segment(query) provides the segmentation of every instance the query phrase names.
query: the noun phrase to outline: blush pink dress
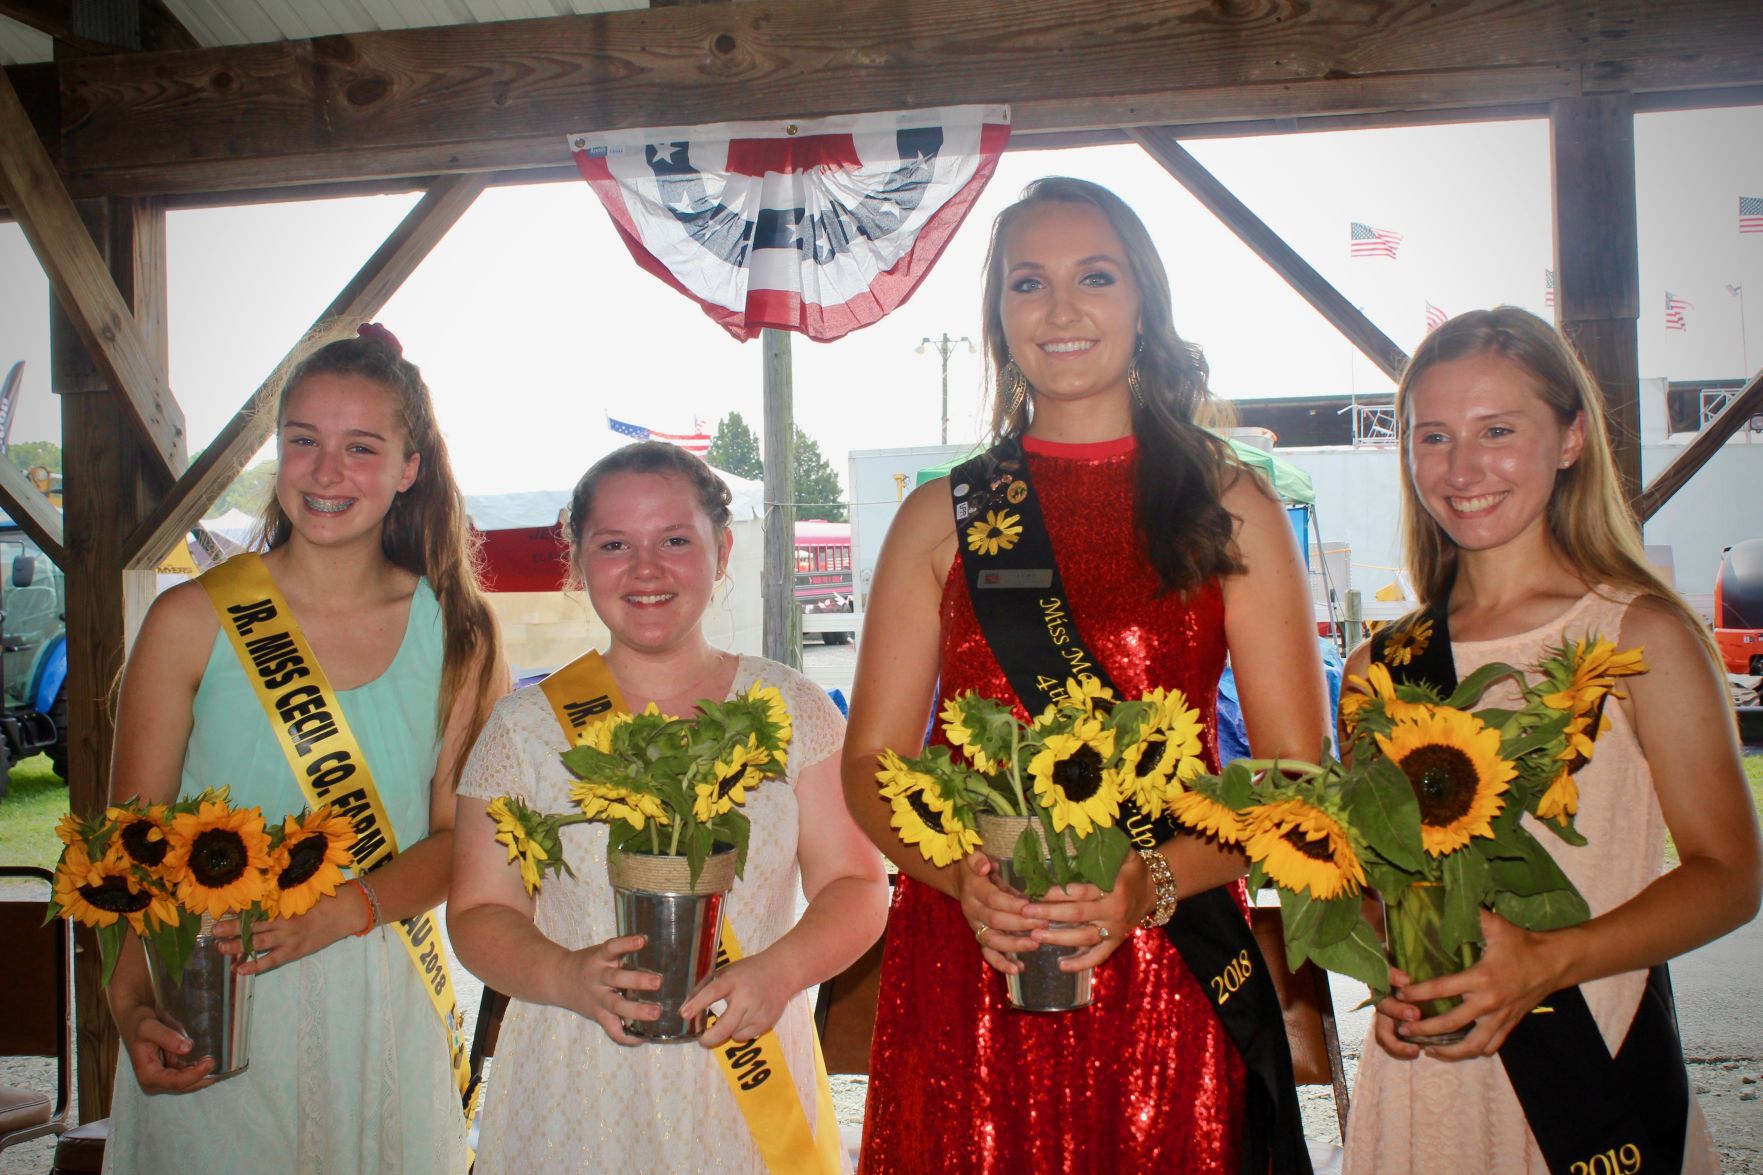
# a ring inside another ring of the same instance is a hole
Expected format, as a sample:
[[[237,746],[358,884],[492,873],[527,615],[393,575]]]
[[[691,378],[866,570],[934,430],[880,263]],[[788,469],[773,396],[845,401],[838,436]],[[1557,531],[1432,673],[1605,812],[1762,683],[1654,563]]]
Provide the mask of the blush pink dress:
[[[1548,1172],[1498,1056],[1450,1062],[1423,1057],[1410,1061],[1390,1057],[1369,1032],[1362,1045],[1345,1146],[1343,1173]],[[1578,887],[1595,917],[1627,901],[1662,873],[1665,824],[1649,767],[1622,706],[1612,700],[1604,710],[1612,725],[1597,741],[1593,758],[1578,774],[1580,805],[1575,824],[1589,842],[1580,848],[1568,845],[1527,816],[1523,820]],[[1586,594],[1551,624],[1516,635],[1486,641],[1452,642],[1459,677],[1494,661],[1532,667],[1566,639],[1600,636],[1620,644],[1622,619],[1634,592],[1602,587]],[[1587,983],[1581,988],[1608,1047],[1618,1049],[1639,1003],[1647,972],[1634,970]],[[1692,1094],[1683,1171],[1716,1173],[1720,1167],[1708,1127]],[[1502,680],[1483,697],[1480,707],[1518,705],[1517,686]]]

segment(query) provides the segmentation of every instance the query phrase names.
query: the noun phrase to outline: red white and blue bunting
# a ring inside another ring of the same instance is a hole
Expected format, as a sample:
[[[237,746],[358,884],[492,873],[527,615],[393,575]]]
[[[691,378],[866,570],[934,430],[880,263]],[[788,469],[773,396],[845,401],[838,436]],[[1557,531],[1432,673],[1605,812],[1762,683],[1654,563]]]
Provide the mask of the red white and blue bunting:
[[[732,335],[744,341],[768,327],[796,330],[820,341],[830,340],[877,321],[905,302],[930,269],[989,180],[1009,136],[1009,109],[1001,106],[965,106],[919,111],[851,115],[793,122],[732,123],[571,135],[568,143],[580,170],[602,201],[638,263],[695,300]]]

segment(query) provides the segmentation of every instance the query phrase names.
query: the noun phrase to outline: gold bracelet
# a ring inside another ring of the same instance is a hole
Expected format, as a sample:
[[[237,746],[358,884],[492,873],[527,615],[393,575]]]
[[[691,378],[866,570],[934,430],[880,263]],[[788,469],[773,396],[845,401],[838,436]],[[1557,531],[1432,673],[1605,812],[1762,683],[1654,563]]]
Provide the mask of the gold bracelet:
[[[1166,924],[1176,912],[1179,900],[1176,879],[1165,857],[1155,849],[1139,849],[1139,854],[1149,871],[1155,885],[1155,907],[1139,922],[1142,927],[1159,928]]]

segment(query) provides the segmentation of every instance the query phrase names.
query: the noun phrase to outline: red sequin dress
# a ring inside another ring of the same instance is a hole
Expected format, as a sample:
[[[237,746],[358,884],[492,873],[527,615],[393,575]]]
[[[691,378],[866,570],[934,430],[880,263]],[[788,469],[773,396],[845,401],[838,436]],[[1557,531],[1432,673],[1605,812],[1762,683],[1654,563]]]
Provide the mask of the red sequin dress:
[[[1094,974],[1092,1005],[1069,1013],[1024,1013],[1009,1007],[1003,976],[986,965],[958,903],[927,886],[901,879],[889,918],[860,1167],[868,1175],[933,1172],[1238,1171],[1245,1098],[1244,1066],[1199,984],[1161,930],[1138,929]],[[1226,652],[1221,591],[1214,582],[1187,598],[1158,594],[1155,574],[1141,553],[1134,518],[1135,442],[1129,437],[1088,446],[1025,441],[1031,475],[1054,544],[1071,613],[1122,694],[1134,697],[1152,686],[1180,687],[1202,714],[1208,763],[1216,766],[1215,695]],[[941,696],[968,690],[1002,698],[1013,694],[977,623],[958,563],[945,583],[942,605]]]

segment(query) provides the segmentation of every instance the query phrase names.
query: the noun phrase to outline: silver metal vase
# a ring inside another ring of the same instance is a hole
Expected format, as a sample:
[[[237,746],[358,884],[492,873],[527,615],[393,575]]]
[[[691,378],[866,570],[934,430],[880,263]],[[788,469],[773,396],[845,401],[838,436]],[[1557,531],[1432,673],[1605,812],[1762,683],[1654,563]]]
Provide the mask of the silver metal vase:
[[[643,935],[647,941],[640,950],[624,957],[626,967],[660,974],[663,983],[658,991],[631,991],[623,993],[634,1001],[658,1004],[663,1012],[657,1020],[626,1022],[629,1034],[658,1044],[696,1040],[708,1026],[706,1013],[687,1019],[678,1010],[714,974],[720,949],[720,931],[724,901],[735,880],[735,853],[732,849],[709,856],[694,882],[685,856],[662,856],[625,852],[608,859],[609,876],[614,889],[617,935]]]
[[[1091,1002],[1092,970],[1066,971],[1059,969],[1059,960],[1080,952],[1081,948],[1043,944],[1033,952],[1010,954],[1023,967],[1019,973],[1006,976],[1008,996],[1013,1008],[1037,1012],[1059,1012],[1085,1007]],[[1021,893],[1024,885],[1012,861],[1021,832],[1031,828],[1042,853],[1043,861],[1050,860],[1044,831],[1037,818],[980,814],[978,823],[983,849],[997,867],[999,881],[1006,887]],[[1076,850],[1067,842],[1068,855]],[[1065,927],[1067,923],[1052,923],[1056,927]]]
[[[241,1073],[248,1067],[252,976],[237,974],[232,957],[222,954],[212,932],[214,918],[205,915],[181,978],[175,982],[150,938],[143,938],[157,1017],[189,1038],[193,1048],[173,1063],[189,1065],[211,1056],[217,1062],[211,1077],[222,1079]]]

